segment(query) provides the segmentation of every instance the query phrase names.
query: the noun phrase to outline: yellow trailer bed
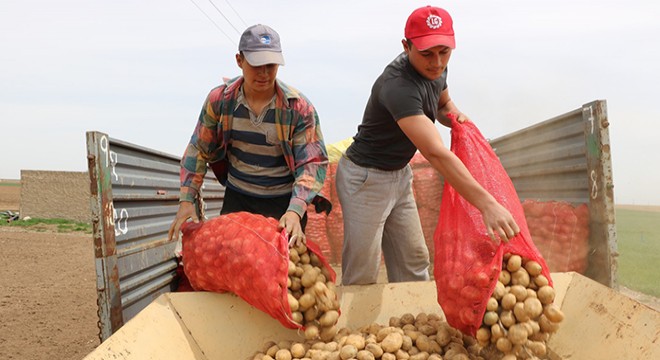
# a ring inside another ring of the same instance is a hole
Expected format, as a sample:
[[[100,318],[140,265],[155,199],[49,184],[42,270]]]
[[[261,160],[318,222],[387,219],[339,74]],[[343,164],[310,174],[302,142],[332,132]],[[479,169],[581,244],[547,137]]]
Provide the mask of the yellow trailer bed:
[[[234,295],[199,292],[163,294],[141,311],[87,356],[84,360],[103,359],[133,359],[137,360],[156,359],[227,359],[238,360],[250,358],[267,341],[305,339],[294,330],[283,328],[281,324]],[[558,332],[548,340],[549,359],[598,359],[660,359],[660,312],[655,310],[580,274],[572,273],[552,273],[557,295],[555,301],[564,312],[565,318]],[[338,286],[342,313],[337,326],[355,328],[373,323],[388,324],[390,316],[399,316],[405,313],[442,313],[436,298],[435,282],[389,283],[359,286]]]

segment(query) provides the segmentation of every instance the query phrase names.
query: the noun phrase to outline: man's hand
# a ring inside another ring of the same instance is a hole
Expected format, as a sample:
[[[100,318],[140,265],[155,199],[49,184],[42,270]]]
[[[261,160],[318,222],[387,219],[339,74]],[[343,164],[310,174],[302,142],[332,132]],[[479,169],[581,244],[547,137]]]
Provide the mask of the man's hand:
[[[198,223],[199,221],[194,204],[191,202],[185,201],[181,201],[177,213],[169,229],[168,236],[168,241],[173,240],[171,239],[178,240],[181,225],[189,219],[193,219],[193,222]]]
[[[289,234],[289,247],[295,246],[306,243],[306,239],[305,235],[302,230],[301,223],[300,224],[301,219],[299,215],[295,212],[291,211],[287,211],[280,219],[279,224],[279,230],[286,229],[286,233]]]
[[[510,212],[499,203],[496,202],[482,211],[483,220],[487,228],[488,234],[493,241],[497,243],[498,241],[495,235],[497,235],[502,241],[507,242],[520,233],[520,229]]]
[[[469,122],[470,120],[468,116],[461,112],[458,112],[454,114],[457,116],[457,122],[460,123]]]

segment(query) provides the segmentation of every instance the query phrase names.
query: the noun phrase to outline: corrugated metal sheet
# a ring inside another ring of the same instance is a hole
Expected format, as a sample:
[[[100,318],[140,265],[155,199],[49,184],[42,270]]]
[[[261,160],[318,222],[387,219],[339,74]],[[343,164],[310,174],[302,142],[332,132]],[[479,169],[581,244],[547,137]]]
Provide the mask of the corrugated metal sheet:
[[[587,203],[589,198],[587,176],[586,149],[582,113],[579,109],[564,115],[554,118],[494,140],[490,142],[510,177],[516,189],[521,200],[530,199],[542,201],[554,200],[575,203]]]
[[[607,111],[605,100],[587,103],[578,109],[496,139],[490,142],[512,181],[521,200],[530,199],[540,201],[564,201],[575,204],[588,204],[590,213],[590,243],[589,266],[585,275],[608,286],[616,285],[617,253],[614,212],[613,187]]]
[[[93,220],[99,311],[100,339],[104,340],[158,296],[163,293],[171,291],[177,265],[175,254],[176,242],[167,241],[168,230],[178,208],[179,186],[179,157],[167,154],[115,139],[98,132],[87,132],[88,165],[91,182],[91,204]],[[202,192],[206,217],[219,213],[224,195],[224,188],[208,173]]]

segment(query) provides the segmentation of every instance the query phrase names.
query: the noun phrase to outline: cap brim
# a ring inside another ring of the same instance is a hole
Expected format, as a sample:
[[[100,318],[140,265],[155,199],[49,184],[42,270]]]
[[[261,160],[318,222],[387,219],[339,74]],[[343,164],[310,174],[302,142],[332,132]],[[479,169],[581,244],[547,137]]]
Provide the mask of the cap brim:
[[[433,47],[438,46],[446,46],[452,49],[456,48],[455,47],[455,40],[454,36],[442,35],[429,35],[420,37],[410,39],[417,49],[422,50],[426,50]]]
[[[242,51],[248,63],[252,66],[260,66],[270,64],[285,65],[283,57],[282,52],[263,51]]]

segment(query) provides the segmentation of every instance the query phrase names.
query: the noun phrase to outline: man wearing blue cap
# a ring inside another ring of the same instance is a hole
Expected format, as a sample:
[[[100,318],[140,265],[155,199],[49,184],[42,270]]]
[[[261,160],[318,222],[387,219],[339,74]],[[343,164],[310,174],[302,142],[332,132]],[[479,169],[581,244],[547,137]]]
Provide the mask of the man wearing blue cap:
[[[284,64],[279,34],[268,26],[259,24],[247,28],[241,36],[236,61],[243,74],[211,90],[204,104],[196,126],[181,162],[180,205],[176,216],[170,227],[169,238],[177,238],[181,224],[190,218],[197,223],[198,216],[193,205],[199,194],[207,168],[211,167],[217,177],[226,188],[221,214],[245,211],[279,219],[281,228],[285,228],[292,240],[301,241],[305,239],[304,230],[308,205],[314,204],[317,212],[323,211],[330,212],[330,202],[319,194],[325,179],[328,159],[317,113],[310,101],[300,92],[277,79],[278,67]]]

